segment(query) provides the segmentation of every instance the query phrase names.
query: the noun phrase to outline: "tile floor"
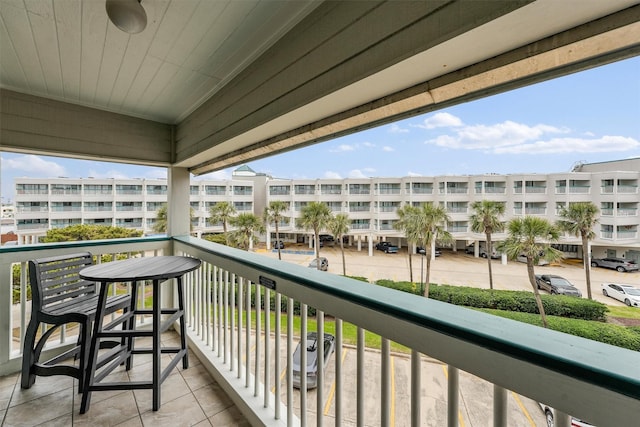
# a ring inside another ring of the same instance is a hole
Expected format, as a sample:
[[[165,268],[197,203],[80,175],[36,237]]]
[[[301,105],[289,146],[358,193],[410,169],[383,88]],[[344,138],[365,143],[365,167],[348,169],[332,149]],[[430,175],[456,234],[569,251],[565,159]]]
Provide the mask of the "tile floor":
[[[249,426],[247,422],[225,393],[204,368],[194,354],[189,355],[189,369],[183,371],[181,362],[162,384],[160,409],[155,412],[151,410],[152,390],[118,391],[101,391],[92,393],[90,407],[86,414],[79,415],[81,395],[77,393],[78,381],[64,376],[37,377],[33,387],[26,390],[20,388],[20,373],[0,377],[0,426],[7,426],[124,426],[172,426]],[[135,355],[133,368],[128,372],[121,366],[102,381],[150,380],[151,376],[151,355]],[[173,332],[168,332],[161,338],[166,345],[178,345],[178,336]],[[172,355],[163,355],[163,361],[168,361]]]

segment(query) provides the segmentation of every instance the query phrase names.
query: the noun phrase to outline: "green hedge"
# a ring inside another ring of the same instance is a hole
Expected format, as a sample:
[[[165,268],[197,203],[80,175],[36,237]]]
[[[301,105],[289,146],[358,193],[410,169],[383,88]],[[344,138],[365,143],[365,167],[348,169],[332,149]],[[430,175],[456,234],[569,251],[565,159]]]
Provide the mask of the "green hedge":
[[[484,308],[529,313],[538,313],[534,293],[523,291],[490,290],[470,287],[430,284],[429,298],[457,305],[479,308]],[[558,295],[541,295],[546,315],[558,316],[586,320],[605,321],[608,309],[606,305],[596,301],[580,298]],[[377,285],[386,287],[414,294],[421,295],[420,285],[404,281],[398,282],[384,279],[376,281]]]
[[[636,351],[640,351],[640,328],[629,328],[609,323],[586,321],[581,321],[559,317],[551,316],[547,319],[549,329],[585,338]],[[540,316],[536,314],[523,313],[495,310],[483,309],[483,311],[506,318],[535,325],[542,326]]]

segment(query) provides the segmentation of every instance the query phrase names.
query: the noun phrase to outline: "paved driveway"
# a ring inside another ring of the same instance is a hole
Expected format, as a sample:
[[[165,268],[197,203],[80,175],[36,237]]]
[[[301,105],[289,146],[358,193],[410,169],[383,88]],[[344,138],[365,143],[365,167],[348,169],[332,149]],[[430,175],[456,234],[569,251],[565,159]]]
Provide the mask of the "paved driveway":
[[[442,255],[431,262],[430,283],[447,284],[489,288],[487,260],[483,258],[476,258],[461,251],[456,252],[444,250]],[[410,280],[409,269],[409,260],[405,247],[396,254],[386,254],[380,251],[374,251],[374,256],[369,256],[365,250],[359,252],[349,248],[345,250],[347,275],[367,277],[372,282],[379,279]],[[498,289],[519,290],[532,290],[527,277],[526,264],[509,260],[507,264],[502,264],[501,260],[492,260],[494,287]],[[622,305],[624,304],[603,295],[600,286],[604,282],[628,283],[640,287],[640,272],[621,273],[617,271],[595,267],[591,269],[592,294],[595,300],[611,305]],[[583,293],[583,297],[587,297],[586,278],[581,263],[571,262],[564,262],[557,265],[539,266],[535,268],[535,274],[555,274],[566,278]],[[321,256],[329,258],[329,272],[342,274],[342,260],[339,246],[321,248]],[[283,260],[307,266],[314,255],[285,253],[281,255]],[[413,270],[413,280],[419,283],[421,275],[421,256],[415,254],[412,258]],[[265,255],[277,258],[277,253],[265,252]],[[425,261],[423,272],[426,268]]]

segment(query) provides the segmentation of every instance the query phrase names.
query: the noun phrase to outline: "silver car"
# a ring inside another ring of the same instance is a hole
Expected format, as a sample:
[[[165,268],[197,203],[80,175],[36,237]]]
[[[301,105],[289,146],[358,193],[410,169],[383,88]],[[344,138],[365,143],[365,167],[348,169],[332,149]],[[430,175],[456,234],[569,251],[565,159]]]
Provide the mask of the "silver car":
[[[307,380],[306,385],[307,389],[317,387],[318,361],[318,341],[316,332],[309,332],[307,335],[306,349],[307,355],[306,366],[306,372]],[[293,386],[297,388],[301,387],[301,358],[302,352],[301,343],[298,343],[293,355]],[[324,366],[321,368],[324,370],[329,362],[331,354],[335,352],[335,336],[325,333],[324,336]]]
[[[591,267],[602,267],[607,268],[614,269],[620,272],[638,271],[640,267],[638,265],[634,260],[628,260],[621,258],[610,257],[599,259],[595,258],[591,260]]]

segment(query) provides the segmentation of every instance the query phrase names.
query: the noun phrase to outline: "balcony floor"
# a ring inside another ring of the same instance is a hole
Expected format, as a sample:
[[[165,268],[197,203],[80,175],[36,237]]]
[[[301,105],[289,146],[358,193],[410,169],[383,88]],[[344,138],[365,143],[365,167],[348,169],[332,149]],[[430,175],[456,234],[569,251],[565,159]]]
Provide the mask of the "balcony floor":
[[[162,384],[160,409],[155,412],[151,410],[152,390],[92,392],[90,407],[86,414],[79,415],[81,395],[77,393],[78,380],[65,376],[37,377],[34,386],[26,391],[20,388],[20,373],[0,377],[0,425],[5,426],[127,426],[248,426],[249,424],[218,384],[214,380],[194,355],[190,353],[188,370],[182,370],[181,362]],[[143,380],[151,378],[151,355],[135,355],[133,368],[127,373],[122,365],[105,379],[114,381]],[[179,338],[175,332],[168,332],[162,335],[163,344],[176,345]],[[165,355],[162,360],[169,361],[171,356]]]

